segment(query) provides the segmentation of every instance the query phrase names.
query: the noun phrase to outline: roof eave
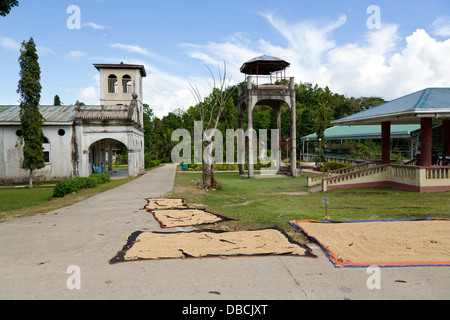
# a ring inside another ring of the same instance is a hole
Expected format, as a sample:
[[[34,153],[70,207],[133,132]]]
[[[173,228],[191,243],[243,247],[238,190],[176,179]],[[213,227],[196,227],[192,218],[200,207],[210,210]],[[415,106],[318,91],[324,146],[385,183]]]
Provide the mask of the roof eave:
[[[345,120],[345,118],[338,120],[331,121],[331,124],[336,125],[357,125],[378,124],[389,121],[391,122],[400,121],[407,121],[407,119],[430,118],[441,119],[450,118],[450,111],[447,107],[446,109],[431,109],[417,110],[405,112],[392,113],[375,116],[360,117],[360,118]]]

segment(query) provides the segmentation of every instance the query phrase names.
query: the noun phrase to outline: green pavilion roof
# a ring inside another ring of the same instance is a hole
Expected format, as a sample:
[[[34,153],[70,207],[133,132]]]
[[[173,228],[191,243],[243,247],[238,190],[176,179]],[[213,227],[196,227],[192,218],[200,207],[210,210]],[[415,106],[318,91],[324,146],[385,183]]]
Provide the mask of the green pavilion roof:
[[[450,88],[429,88],[410,94],[383,104],[332,122],[335,125],[354,125],[377,124],[388,121],[392,124],[420,124],[420,119],[425,117],[432,118],[434,123],[440,124],[443,119],[450,119]]]
[[[381,125],[358,125],[356,126],[338,126],[327,129],[325,132],[326,139],[330,141],[333,140],[354,140],[377,139],[381,139]],[[391,138],[411,138],[411,133],[420,129],[420,125],[391,125]],[[317,141],[317,134],[312,134],[301,138],[302,141]]]

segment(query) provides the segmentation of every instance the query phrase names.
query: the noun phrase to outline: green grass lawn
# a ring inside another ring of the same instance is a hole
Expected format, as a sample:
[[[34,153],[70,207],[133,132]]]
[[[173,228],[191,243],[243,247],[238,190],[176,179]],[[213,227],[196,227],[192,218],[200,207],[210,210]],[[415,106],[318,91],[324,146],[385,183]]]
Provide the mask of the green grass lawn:
[[[202,179],[201,174],[177,172],[176,185],[172,196],[185,198],[188,203],[193,206],[204,207],[209,211],[240,220],[233,222],[227,222],[216,225],[215,228],[238,230],[253,229],[269,227],[276,225],[285,230],[291,228],[286,221],[304,219],[323,220],[325,216],[325,207],[321,197],[329,198],[328,212],[333,221],[366,220],[395,219],[399,218],[410,219],[432,217],[450,218],[450,192],[436,193],[419,193],[387,188],[378,188],[335,190],[325,193],[308,193],[306,174],[298,178],[282,178],[250,179],[240,176],[236,173],[223,173],[215,172],[215,178],[221,184],[222,189],[206,192],[193,182]]]
[[[41,205],[47,203],[49,198],[53,195],[53,188],[35,188],[33,189],[4,189],[0,190],[0,210],[1,214],[7,213],[9,211],[22,209],[26,207],[32,207]]]
[[[53,192],[53,188],[13,189],[0,189],[0,222],[2,222],[18,218],[44,213],[68,206],[103,192],[115,188],[132,180],[135,178],[124,178],[126,179],[111,180],[111,182],[99,185],[95,188],[91,189],[83,189],[75,194],[69,194],[62,198],[52,198]]]

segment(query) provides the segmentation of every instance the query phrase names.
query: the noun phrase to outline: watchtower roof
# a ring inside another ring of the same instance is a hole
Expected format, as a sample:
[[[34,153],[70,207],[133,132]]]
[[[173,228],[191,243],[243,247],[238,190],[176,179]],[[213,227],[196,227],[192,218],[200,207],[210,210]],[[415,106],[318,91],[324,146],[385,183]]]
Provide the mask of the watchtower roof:
[[[244,63],[240,70],[242,73],[250,75],[269,75],[274,72],[281,71],[285,69],[290,66],[290,63],[282,59],[275,57],[265,55],[258,57],[254,58]]]

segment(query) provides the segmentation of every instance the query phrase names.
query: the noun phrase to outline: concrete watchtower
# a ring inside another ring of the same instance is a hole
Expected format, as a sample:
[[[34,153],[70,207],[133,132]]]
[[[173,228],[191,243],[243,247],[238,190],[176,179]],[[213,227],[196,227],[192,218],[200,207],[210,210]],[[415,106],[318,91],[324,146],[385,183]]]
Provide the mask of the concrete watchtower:
[[[286,70],[291,64],[279,58],[264,55],[253,59],[243,64],[240,71],[246,75],[245,87],[238,86],[239,93],[238,104],[238,125],[239,129],[243,129],[244,125],[244,121],[243,117],[245,109],[247,109],[247,122],[249,145],[249,151],[256,149],[255,140],[252,135],[253,123],[253,111],[255,106],[260,105],[269,106],[274,109],[276,116],[276,124],[279,134],[281,131],[281,107],[285,102],[291,110],[290,147],[291,152],[290,157],[291,166],[290,171],[292,176],[297,176],[296,155],[296,111],[295,82],[293,77],[289,78],[289,82],[286,76]],[[253,164],[256,163],[253,152],[249,152],[248,160],[248,177],[254,176]],[[240,164],[239,168],[240,174],[244,174],[244,165]],[[281,157],[280,151],[278,159],[277,168],[280,169]]]

